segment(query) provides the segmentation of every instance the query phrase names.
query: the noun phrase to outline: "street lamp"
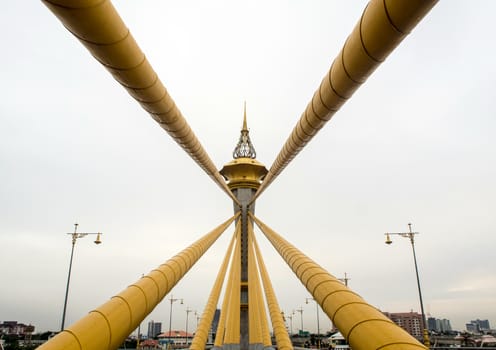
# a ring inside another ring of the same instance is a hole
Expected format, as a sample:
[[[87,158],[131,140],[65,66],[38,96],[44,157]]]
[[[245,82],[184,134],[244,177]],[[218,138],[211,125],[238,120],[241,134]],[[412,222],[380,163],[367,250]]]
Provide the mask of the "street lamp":
[[[318,309],[319,311],[319,306],[317,302],[314,298],[306,298],[306,304],[310,303],[309,302],[309,300],[315,301],[316,305],[316,309],[317,325],[317,348],[320,349],[320,329],[319,320],[319,316]]]
[[[138,326],[138,333],[137,338],[136,349],[139,349],[140,343],[140,333],[141,321]],[[144,276],[144,274],[142,274],[141,277],[142,279]]]
[[[293,318],[295,314],[295,313],[294,309],[290,315],[286,316],[290,321],[290,335],[292,338],[293,332]]]
[[[300,313],[301,321],[301,332],[303,333],[303,309],[301,306],[300,309],[298,309],[294,310]]]
[[[426,322],[424,310],[421,290],[418,270],[415,250],[414,241],[414,235],[419,234],[418,232],[412,232],[411,223],[408,223],[409,228],[409,232],[389,233],[385,233],[386,237],[386,244],[390,245],[392,242],[390,235],[397,235],[401,236],[405,238],[409,238],[412,246],[412,249],[417,283],[421,309],[422,323],[423,335],[424,345],[429,348],[430,344],[428,332],[426,328]]]
[[[174,299],[172,294],[169,300],[170,300],[170,311],[169,330],[168,345],[168,348],[171,347],[171,335],[172,327],[171,329],[172,321],[172,307],[174,302],[179,301],[180,301],[181,304],[183,304],[183,299],[175,298]]]
[[[200,321],[201,317],[195,310],[195,314],[197,322],[197,329]]]
[[[348,282],[351,278],[348,277],[346,271],[344,274],[345,277],[343,278],[338,278],[339,281],[344,282],[344,283],[346,287],[348,286]]]
[[[138,331],[136,332],[138,332],[137,336],[136,349],[139,349],[140,343],[140,333],[141,321],[138,326]]]
[[[186,345],[188,345],[188,317],[190,312],[195,312],[195,313],[197,312],[193,310],[188,307],[186,309]]]
[[[76,240],[84,237],[91,234],[96,234],[97,236],[94,242],[97,245],[101,243],[100,235],[104,233],[97,232],[99,233],[81,233],[77,232],[78,224],[79,223],[74,223],[74,233],[66,233],[72,236],[72,245],[71,252],[70,261],[67,280],[65,296],[63,312],[61,326],[61,331],[64,330],[66,311],[67,306],[68,296],[70,281],[72,266],[73,257]]]

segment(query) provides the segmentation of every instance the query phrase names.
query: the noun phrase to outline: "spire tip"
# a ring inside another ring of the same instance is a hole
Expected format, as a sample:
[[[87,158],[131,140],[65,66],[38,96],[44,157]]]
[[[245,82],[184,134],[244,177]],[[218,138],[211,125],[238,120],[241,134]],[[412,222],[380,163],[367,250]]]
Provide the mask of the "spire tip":
[[[244,113],[243,126],[242,130],[248,130],[247,126],[246,109],[246,101],[244,101]]]

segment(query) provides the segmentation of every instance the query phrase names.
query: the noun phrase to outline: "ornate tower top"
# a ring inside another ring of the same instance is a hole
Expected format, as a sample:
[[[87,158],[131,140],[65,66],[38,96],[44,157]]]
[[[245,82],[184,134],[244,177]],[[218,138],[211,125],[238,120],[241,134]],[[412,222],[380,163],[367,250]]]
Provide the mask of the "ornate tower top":
[[[256,152],[252,143],[249,136],[249,131],[247,127],[246,114],[246,101],[244,107],[244,114],[243,125],[240,137],[238,142],[233,152],[233,159],[245,158],[249,158],[254,159],[256,158]]]
[[[265,166],[256,160],[256,153],[249,137],[249,131],[247,127],[246,116],[246,104],[245,102],[243,126],[241,132],[240,138],[233,152],[233,159],[220,170],[220,174],[228,181],[228,186],[231,190],[241,188],[246,188],[257,189],[260,185],[268,171]]]

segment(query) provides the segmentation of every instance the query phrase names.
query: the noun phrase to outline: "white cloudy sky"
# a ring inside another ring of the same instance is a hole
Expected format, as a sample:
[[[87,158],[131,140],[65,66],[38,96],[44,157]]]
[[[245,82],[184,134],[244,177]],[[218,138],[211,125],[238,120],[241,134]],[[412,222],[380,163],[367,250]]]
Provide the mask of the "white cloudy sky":
[[[420,311],[410,243],[399,236],[391,246],[384,245],[384,231],[407,231],[409,221],[418,232],[416,246],[426,312],[435,317],[450,319],[454,328],[462,329],[467,321],[480,317],[496,324],[495,224],[496,132],[496,75],[493,16],[496,2],[443,1],[435,7],[257,201],[257,216],[337,277],[350,276],[350,287],[384,312]],[[34,324],[39,331],[59,329],[70,253],[70,236],[75,221],[83,232],[104,231],[103,245],[95,246],[89,237],[77,241],[66,324],[72,323],[218,225],[232,214],[232,205],[227,197],[61,25],[41,2],[11,1],[3,3],[0,19],[2,46],[0,96],[0,264],[2,268],[0,291],[0,321],[11,320]],[[247,100],[248,122],[259,160],[269,167],[364,9],[366,1],[250,1],[145,1],[115,1],[115,6],[218,168],[229,161],[241,128],[243,104]],[[184,305],[174,304],[173,329],[185,329],[186,306],[201,312],[231,234],[231,228],[173,290],[174,297],[184,298]],[[262,236],[258,235],[282,309],[288,312],[303,306],[304,328],[316,331],[315,305],[305,304],[308,293]],[[169,302],[164,300],[146,320],[162,321],[168,329]],[[331,322],[320,313],[321,331],[328,328]],[[298,314],[292,328],[301,327]],[[190,328],[197,323],[190,313]]]

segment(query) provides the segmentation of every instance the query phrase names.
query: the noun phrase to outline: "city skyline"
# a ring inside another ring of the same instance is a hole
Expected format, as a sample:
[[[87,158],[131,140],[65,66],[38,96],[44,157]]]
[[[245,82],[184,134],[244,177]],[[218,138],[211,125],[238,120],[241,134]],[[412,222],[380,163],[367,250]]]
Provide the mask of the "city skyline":
[[[494,253],[496,150],[493,85],[496,81],[496,50],[489,45],[494,2],[484,0],[469,8],[462,0],[439,3],[257,200],[256,214],[272,228],[339,279],[348,273],[350,288],[383,312],[420,312],[410,242],[398,236],[390,246],[384,244],[384,232],[406,232],[410,221],[419,233],[415,241],[426,314],[451,320],[454,329],[464,327],[466,322],[478,318],[496,322],[496,288]],[[71,324],[231,216],[233,203],[109,75],[41,3],[8,2],[0,14],[0,26],[7,53],[1,56],[3,82],[0,115],[0,240],[2,248],[0,264],[10,267],[4,271],[0,302],[0,318],[38,325],[41,330],[57,330],[60,326],[70,252],[70,234],[76,221],[81,232],[103,232],[101,245],[94,246],[90,237],[77,240],[69,295],[66,326]],[[212,1],[208,2],[149,1],[137,3],[118,1],[113,3],[219,170],[231,157],[241,127],[245,100],[251,139],[260,162],[270,166],[368,2],[317,1],[311,4]],[[201,313],[234,227],[230,228],[171,292],[184,300],[184,305],[174,305],[173,325],[185,325],[187,306]],[[304,304],[310,295],[258,231],[257,236],[282,309],[287,312],[303,307],[304,326],[315,327],[315,304]],[[156,319],[168,328],[169,296],[141,324]],[[321,329],[329,325],[321,312]],[[296,330],[300,314],[292,322]]]
[[[429,331],[444,332],[448,331],[461,332],[466,331],[477,334],[493,330],[490,325],[490,321],[486,319],[479,319],[467,321],[464,329],[452,329],[450,320],[445,318],[440,318],[429,316],[427,319],[428,326],[427,327]],[[146,335],[147,338],[153,338],[160,334],[166,333],[166,329],[162,331],[162,325],[165,325],[165,321],[158,321],[152,320],[147,322],[147,329],[141,328],[139,332],[142,336]],[[30,328],[30,333],[43,333],[36,331],[36,325],[30,324],[25,324],[16,320],[10,321],[4,321],[0,320],[0,333],[10,333],[5,330],[11,326],[19,330]],[[403,317],[411,313],[416,317],[420,317],[421,314],[413,311],[409,312],[391,312],[383,311],[389,317],[394,316],[392,320],[394,321],[394,317]],[[299,331],[298,327],[295,328],[293,324],[296,321],[290,319],[293,315],[286,315],[286,325],[289,332],[295,334]],[[315,334],[317,333],[316,324],[315,328],[312,332],[312,327],[305,327],[304,331],[308,331]],[[320,334],[325,334],[332,331],[330,327],[329,329],[320,329]],[[185,331],[185,329],[172,327],[171,331]],[[217,309],[216,313],[218,318],[221,309]],[[215,321],[214,319],[212,327],[215,333]],[[421,336],[420,333],[411,335]],[[138,329],[135,334],[138,335]],[[24,330],[19,333],[23,334]]]

